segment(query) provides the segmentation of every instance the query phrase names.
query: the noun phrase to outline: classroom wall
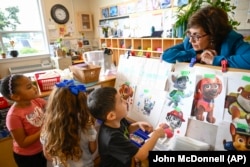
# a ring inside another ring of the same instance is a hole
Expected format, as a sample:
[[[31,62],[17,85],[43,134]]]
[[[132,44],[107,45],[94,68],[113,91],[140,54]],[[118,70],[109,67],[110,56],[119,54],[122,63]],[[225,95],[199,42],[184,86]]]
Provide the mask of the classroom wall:
[[[50,15],[50,11],[51,7],[55,4],[61,4],[65,6],[68,10],[70,15],[70,20],[64,25],[68,28],[71,28],[72,26],[73,32],[69,38],[77,38],[81,37],[79,32],[77,31],[76,24],[77,21],[76,16],[76,12],[87,12],[92,13],[90,7],[91,1],[85,0],[45,0],[44,3],[44,5],[45,23],[48,34],[48,38],[52,41],[54,40],[54,37],[52,37],[52,34],[54,30],[49,30],[49,27],[57,27],[58,25],[58,24],[54,22]],[[91,39],[93,39],[93,32],[85,32],[86,38]]]
[[[125,3],[131,2],[131,0],[100,0],[102,1],[98,0],[92,0],[90,4],[90,12],[91,10],[93,14],[94,26],[94,39],[98,40],[99,38],[99,33],[98,29],[99,21],[101,18],[101,8],[110,6],[111,5],[115,5]]]
[[[231,4],[232,2],[236,7],[236,8],[233,15],[230,16],[234,18],[238,21],[242,23],[238,26],[238,29],[239,31],[244,33],[244,35],[249,35],[250,23],[250,17],[249,13],[250,7],[250,1],[248,0],[231,0]],[[94,16],[94,22],[95,28],[94,37],[95,39],[98,38],[98,27],[99,21],[101,18],[101,8],[106,7],[113,5],[119,5],[125,3],[125,4],[131,2],[139,2],[140,0],[100,0],[92,0],[90,4],[90,12],[91,10]],[[162,1],[160,0],[143,0],[146,1],[152,1],[150,2]],[[177,0],[172,0],[172,3],[175,3],[173,2]]]
[[[72,24],[75,30],[71,38],[76,38],[80,37],[79,33],[76,31],[76,27],[75,12],[80,11],[84,11],[92,13],[94,30],[91,32],[86,32],[85,35],[90,41],[90,42],[98,45],[99,41],[99,30],[98,32],[99,21],[101,18],[101,8],[124,3],[132,2],[137,0],[80,0],[42,0],[44,12],[45,25],[48,36],[49,41],[53,41],[50,36],[49,26],[55,25],[54,21],[50,18],[50,10],[53,5],[59,3],[65,5],[68,9],[70,13],[70,20],[68,24]],[[239,3],[239,0],[231,0],[237,5],[238,5],[237,9],[235,13],[235,18],[243,23],[241,25],[238,30],[245,35],[249,35],[250,23],[250,16],[248,13],[250,6],[250,1],[246,0],[241,0],[241,3]],[[14,66],[20,66],[39,63],[45,59],[49,60],[50,56],[51,55],[47,55],[42,57],[28,58],[30,59],[24,58],[11,59],[5,60],[1,59],[0,64],[0,77],[3,77],[9,74],[8,68]],[[243,31],[240,29],[245,29]]]

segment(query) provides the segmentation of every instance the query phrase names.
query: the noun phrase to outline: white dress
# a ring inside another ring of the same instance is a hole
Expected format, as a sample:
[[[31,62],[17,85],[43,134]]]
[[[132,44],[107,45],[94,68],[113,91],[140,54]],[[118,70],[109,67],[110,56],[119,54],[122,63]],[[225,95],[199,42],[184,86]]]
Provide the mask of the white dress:
[[[89,134],[81,133],[81,137],[80,146],[82,150],[82,157],[78,160],[80,161],[76,161],[68,160],[68,167],[92,167],[94,166],[94,162],[93,161],[91,152],[89,150],[89,141],[87,135]]]

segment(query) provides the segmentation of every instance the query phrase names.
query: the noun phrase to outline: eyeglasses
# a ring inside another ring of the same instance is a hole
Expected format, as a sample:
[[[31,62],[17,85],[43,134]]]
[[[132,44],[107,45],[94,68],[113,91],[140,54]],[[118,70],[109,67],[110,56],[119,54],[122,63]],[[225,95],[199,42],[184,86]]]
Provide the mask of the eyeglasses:
[[[195,41],[199,41],[199,39],[204,37],[208,35],[209,34],[199,35],[191,35],[190,33],[186,33],[186,36],[193,39]]]

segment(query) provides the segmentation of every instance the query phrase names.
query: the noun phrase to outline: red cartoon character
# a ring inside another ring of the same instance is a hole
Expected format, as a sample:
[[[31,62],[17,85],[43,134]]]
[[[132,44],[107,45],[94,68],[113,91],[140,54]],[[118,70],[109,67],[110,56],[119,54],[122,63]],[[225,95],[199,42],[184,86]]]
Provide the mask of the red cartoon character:
[[[184,122],[186,121],[183,119],[183,115],[182,111],[173,110],[173,111],[167,113],[166,119],[168,123],[169,124],[165,123],[161,123],[159,126],[163,128],[165,131],[165,135],[166,133],[167,138],[172,138],[174,134],[174,130],[181,127],[183,121]]]
[[[204,78],[199,81],[196,86],[196,92],[194,96],[194,100],[192,109],[192,113],[191,115],[196,117],[197,120],[204,121],[204,112],[207,112],[206,120],[210,123],[215,123],[216,120],[214,116],[213,117],[214,107],[214,99],[221,93],[222,89],[222,84],[220,79],[216,77],[213,77],[209,78]]]
[[[119,91],[120,95],[124,98],[123,99],[127,101],[128,105],[127,107],[128,107],[129,110],[129,106],[130,102],[128,102],[134,100],[132,99],[134,92],[133,88],[128,84],[130,83],[125,82],[127,83],[122,84],[119,89]]]

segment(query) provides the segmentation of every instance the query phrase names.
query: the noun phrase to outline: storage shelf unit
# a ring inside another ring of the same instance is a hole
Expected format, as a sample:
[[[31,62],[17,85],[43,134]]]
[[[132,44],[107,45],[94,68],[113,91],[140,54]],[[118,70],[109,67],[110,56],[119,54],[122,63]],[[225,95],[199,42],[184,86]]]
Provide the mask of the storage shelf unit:
[[[165,50],[171,47],[172,46],[182,42],[184,38],[100,38],[100,45],[102,49],[107,48],[112,49],[113,53],[113,61],[117,66],[119,61],[119,56],[125,54],[129,51],[133,52],[136,56],[143,56],[150,55],[151,58],[159,58],[163,52]]]
[[[122,16],[114,17],[104,18],[99,20],[99,25],[104,25],[102,24],[108,21],[113,20],[122,19],[129,18],[129,17],[127,14],[126,16]]]

